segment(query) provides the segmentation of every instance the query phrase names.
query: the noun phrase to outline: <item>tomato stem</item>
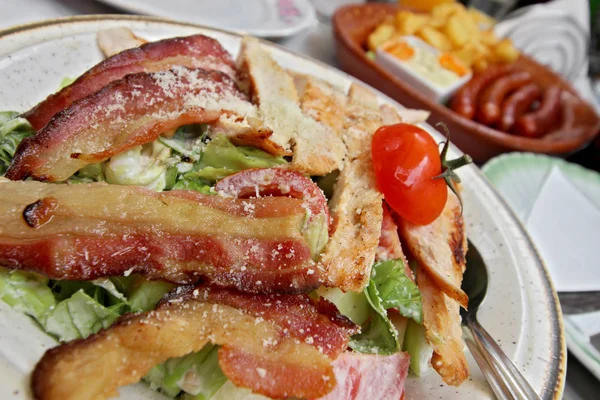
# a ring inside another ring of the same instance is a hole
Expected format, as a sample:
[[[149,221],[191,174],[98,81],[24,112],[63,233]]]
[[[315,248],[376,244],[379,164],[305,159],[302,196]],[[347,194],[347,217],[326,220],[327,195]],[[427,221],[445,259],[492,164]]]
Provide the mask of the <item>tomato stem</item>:
[[[460,183],[460,178],[455,172],[455,170],[471,163],[472,163],[472,159],[468,154],[464,154],[460,157],[452,160],[446,160],[450,142],[450,133],[445,123],[439,123],[435,126],[442,126],[446,133],[446,141],[445,141],[440,155],[441,159],[442,173],[432,178],[433,179],[443,179],[452,192],[456,195],[459,201],[461,209],[461,214],[462,216],[463,206],[461,197],[456,187],[455,183]]]

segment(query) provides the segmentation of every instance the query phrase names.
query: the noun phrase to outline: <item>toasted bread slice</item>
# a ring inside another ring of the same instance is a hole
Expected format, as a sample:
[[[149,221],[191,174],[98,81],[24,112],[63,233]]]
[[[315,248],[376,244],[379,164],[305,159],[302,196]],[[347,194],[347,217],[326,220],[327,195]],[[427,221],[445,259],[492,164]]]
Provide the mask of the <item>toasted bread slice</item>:
[[[377,99],[372,92],[354,84],[349,90],[343,139],[348,148],[348,155],[335,187],[333,197],[330,202],[335,230],[329,241],[321,260],[326,269],[330,285],[338,287],[343,290],[361,291],[368,283],[381,232],[383,214],[382,205],[383,196],[376,188],[375,179],[370,152],[372,134],[383,124]]]
[[[99,31],[97,35],[97,43],[105,57],[110,57],[125,50],[142,45],[148,41],[135,35],[129,28],[123,27],[117,27]]]
[[[279,146],[292,153],[291,168],[300,172],[312,175],[324,175],[341,167],[345,152],[343,143],[330,128],[303,114],[300,108],[298,95],[291,75],[275,62],[267,51],[263,49],[258,40],[251,38],[244,38],[238,61],[238,66],[240,70],[240,87],[248,92],[259,110],[259,115],[263,120],[265,125],[274,132],[270,139]]]

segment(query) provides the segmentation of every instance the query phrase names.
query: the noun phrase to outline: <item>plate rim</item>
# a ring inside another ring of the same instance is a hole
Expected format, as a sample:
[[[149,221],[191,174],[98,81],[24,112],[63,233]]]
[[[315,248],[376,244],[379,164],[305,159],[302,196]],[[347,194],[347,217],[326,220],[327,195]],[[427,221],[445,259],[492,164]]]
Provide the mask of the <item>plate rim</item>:
[[[546,378],[545,390],[541,394],[542,399],[553,399],[560,400],[564,391],[566,374],[566,342],[563,318],[558,296],[544,262],[532,239],[516,214],[507,202],[479,167],[473,165],[473,172],[503,206],[514,226],[522,235],[532,255],[532,263],[540,274],[544,290],[547,298],[553,300],[546,305],[551,318],[551,323],[556,339],[550,344],[554,354]],[[55,18],[29,23],[17,25],[0,30],[0,41],[11,35],[62,24],[109,21],[127,21],[152,22],[201,29],[208,31],[212,31],[241,38],[243,34],[220,28],[216,28],[188,22],[182,22],[160,17],[140,15],[102,14],[90,14]],[[370,89],[379,97],[397,106],[404,108],[404,106],[379,90],[335,67],[313,58],[296,52],[262,38],[258,38],[261,44],[298,57],[341,75]],[[426,123],[425,124],[431,131],[438,131]],[[455,151],[462,153],[456,146],[452,145]]]
[[[561,171],[567,175],[575,174],[586,178],[583,179],[593,181],[600,187],[600,174],[592,170],[575,163],[543,154],[539,154],[526,152],[514,152],[500,155],[491,159],[482,167],[482,171],[491,182],[494,177],[502,175],[504,170],[503,166],[512,159],[531,160],[540,163],[546,163],[551,169],[555,166],[561,169]],[[587,341],[583,340],[581,335],[573,323],[569,318],[569,315],[563,315],[565,336],[568,350],[597,378],[600,379],[600,359],[597,354],[600,353]]]
[[[246,32],[252,35],[262,37],[273,37],[282,38],[291,36],[309,27],[316,19],[316,12],[314,7],[310,0],[302,0],[307,6],[307,10],[309,11],[305,18],[295,25],[284,28],[276,29],[253,29],[245,31],[241,30],[237,31],[228,31],[231,32]],[[157,14],[150,14],[142,8],[134,5],[124,5],[118,0],[97,0],[97,1],[122,10],[136,13],[140,16],[154,16]],[[191,23],[211,29],[214,28],[197,23],[189,22]],[[179,23],[179,21],[173,19],[165,18],[166,19]]]

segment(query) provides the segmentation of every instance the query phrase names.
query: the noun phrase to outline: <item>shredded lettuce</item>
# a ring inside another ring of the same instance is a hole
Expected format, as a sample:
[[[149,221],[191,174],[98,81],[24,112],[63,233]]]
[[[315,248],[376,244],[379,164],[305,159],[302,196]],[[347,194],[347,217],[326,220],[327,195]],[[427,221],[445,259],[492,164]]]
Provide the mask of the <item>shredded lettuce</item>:
[[[397,329],[388,316],[387,310],[391,308],[397,308],[401,315],[421,323],[422,319],[422,308],[421,295],[416,284],[409,279],[406,275],[403,262],[399,259],[376,262],[372,269],[371,278],[363,293],[370,306],[368,316],[365,322],[361,324],[361,332],[351,338],[350,345],[356,351],[365,353],[392,354],[400,350],[402,340]]]
[[[152,388],[172,397],[176,396],[183,391],[186,399],[192,400],[207,400],[211,398],[227,380],[220,368],[218,362],[218,347],[208,343],[201,351],[183,357],[166,360],[168,361],[155,367],[148,373],[144,379],[149,382]]]
[[[3,175],[6,171],[13,157],[17,147],[23,139],[34,135],[35,131],[26,119],[19,117],[19,113],[11,111],[7,111],[5,112],[0,112],[0,175]]]

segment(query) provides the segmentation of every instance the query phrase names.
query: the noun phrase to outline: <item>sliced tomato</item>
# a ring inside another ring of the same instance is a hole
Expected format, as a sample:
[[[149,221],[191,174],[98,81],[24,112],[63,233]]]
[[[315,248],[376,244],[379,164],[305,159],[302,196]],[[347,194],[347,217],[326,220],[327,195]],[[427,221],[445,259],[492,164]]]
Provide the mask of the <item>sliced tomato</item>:
[[[350,352],[346,352],[339,355],[333,363],[334,371],[337,383],[332,392],[318,400],[371,400],[380,399],[399,400],[403,398],[405,382],[408,374],[410,356],[406,353],[401,352],[390,355],[363,354]]]
[[[215,190],[219,193],[240,198],[246,198],[264,196],[284,196],[291,197],[303,200],[307,205],[308,210],[311,212],[311,217],[321,214],[325,214],[331,231],[331,222],[327,203],[327,199],[322,191],[313,181],[299,173],[294,171],[277,168],[267,168],[263,169],[248,169],[229,176],[216,183]]]

